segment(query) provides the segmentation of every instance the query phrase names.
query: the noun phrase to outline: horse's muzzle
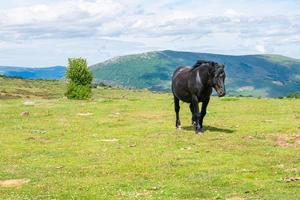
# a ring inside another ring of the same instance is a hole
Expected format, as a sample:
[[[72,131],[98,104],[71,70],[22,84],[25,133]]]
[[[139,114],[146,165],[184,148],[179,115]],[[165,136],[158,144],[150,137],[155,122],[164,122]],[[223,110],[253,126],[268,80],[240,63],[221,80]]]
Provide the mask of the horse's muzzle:
[[[222,91],[220,91],[219,93],[218,91],[218,96],[221,97],[225,96],[226,93]]]

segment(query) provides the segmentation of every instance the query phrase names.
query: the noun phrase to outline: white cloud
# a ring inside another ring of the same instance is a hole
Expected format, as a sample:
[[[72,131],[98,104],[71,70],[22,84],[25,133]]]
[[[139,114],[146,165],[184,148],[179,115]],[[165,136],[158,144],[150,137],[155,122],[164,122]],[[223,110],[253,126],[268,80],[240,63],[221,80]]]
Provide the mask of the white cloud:
[[[7,26],[22,25],[34,24],[38,25],[42,23],[66,23],[79,24],[83,22],[92,18],[95,20],[102,20],[110,18],[115,16],[122,12],[124,7],[119,3],[109,0],[85,1],[82,0],[72,1],[69,0],[60,2],[53,5],[40,4],[27,7],[20,7],[2,11],[0,16],[1,20],[1,25]]]
[[[234,1],[226,1],[216,0],[209,2],[205,1],[162,0],[155,3],[148,1],[132,0],[128,1],[106,0],[81,0],[53,1],[47,0],[39,1],[31,0],[32,4],[23,4],[18,0],[11,0],[17,3],[10,9],[0,9],[0,44],[2,48],[2,52],[7,58],[12,56],[5,50],[17,48],[19,52],[26,51],[22,47],[27,46],[26,53],[40,51],[41,59],[47,60],[48,51],[57,52],[61,55],[59,59],[52,58],[54,62],[60,63],[71,54],[64,53],[67,49],[63,44],[72,46],[73,55],[81,53],[94,63],[105,58],[99,55],[99,51],[103,53],[107,58],[114,55],[151,50],[165,49],[188,50],[217,53],[237,54],[258,53],[280,53],[299,57],[300,17],[295,11],[300,9],[296,5],[284,3],[278,4],[268,1],[258,9],[256,0],[251,3],[241,0],[239,4]],[[10,61],[0,58],[0,66]],[[82,47],[86,48],[87,53],[82,52]],[[9,62],[16,62],[15,58]],[[287,51],[289,47],[294,50]],[[70,41],[72,41],[75,45],[71,45]],[[105,53],[101,50],[105,47]],[[121,44],[118,49],[117,43]],[[38,4],[35,2],[43,2]]]
[[[258,44],[260,45],[256,45],[255,48],[259,53],[266,53],[267,52],[265,46],[262,44]]]

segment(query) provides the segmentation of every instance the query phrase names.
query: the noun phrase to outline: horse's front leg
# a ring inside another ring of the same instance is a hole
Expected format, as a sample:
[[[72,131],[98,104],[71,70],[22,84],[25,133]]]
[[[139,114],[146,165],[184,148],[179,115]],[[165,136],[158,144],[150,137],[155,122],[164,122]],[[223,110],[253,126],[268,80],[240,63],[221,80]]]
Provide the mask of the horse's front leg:
[[[209,99],[205,101],[202,103],[201,112],[201,114],[199,122],[200,126],[203,132],[203,120],[206,114],[206,110],[209,102]]]
[[[195,119],[194,127],[195,127],[196,134],[200,132],[202,132],[202,130],[199,121],[200,123],[200,118],[201,116],[199,112],[199,110],[198,99],[196,95],[193,95],[192,98],[192,105],[194,109],[193,115],[193,119]]]
[[[191,118],[192,125],[194,125],[196,120],[194,117],[194,108],[192,103],[190,103],[189,107],[192,114],[192,120]]]

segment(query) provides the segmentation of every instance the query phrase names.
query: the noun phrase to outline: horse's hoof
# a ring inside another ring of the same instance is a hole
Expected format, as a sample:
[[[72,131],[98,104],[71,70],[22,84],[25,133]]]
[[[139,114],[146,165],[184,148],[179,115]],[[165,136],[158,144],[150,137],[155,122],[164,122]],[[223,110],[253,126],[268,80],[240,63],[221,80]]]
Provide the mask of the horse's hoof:
[[[199,135],[202,135],[204,133],[204,129],[203,128],[199,128],[195,130],[195,133]]]
[[[180,126],[176,126],[177,131],[178,130],[181,130],[181,126],[179,125]]]
[[[203,132],[199,132],[201,131],[197,132],[196,130],[195,134],[198,135],[203,135],[205,133]]]

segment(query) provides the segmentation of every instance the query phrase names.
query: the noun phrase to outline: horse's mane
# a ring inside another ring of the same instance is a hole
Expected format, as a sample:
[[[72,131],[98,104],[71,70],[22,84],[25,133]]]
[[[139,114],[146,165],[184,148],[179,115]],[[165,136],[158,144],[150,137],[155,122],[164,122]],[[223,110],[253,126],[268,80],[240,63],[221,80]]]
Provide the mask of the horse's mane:
[[[192,69],[195,69],[203,64],[206,64],[215,65],[216,63],[212,61],[202,60],[198,60],[192,67]]]

